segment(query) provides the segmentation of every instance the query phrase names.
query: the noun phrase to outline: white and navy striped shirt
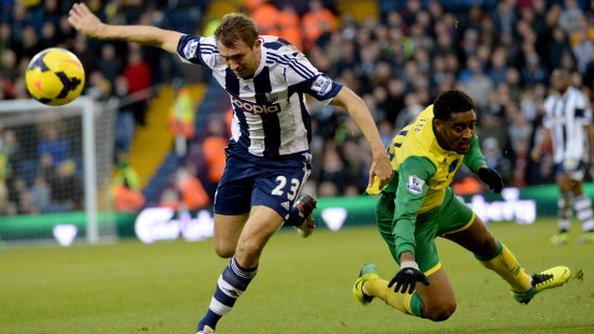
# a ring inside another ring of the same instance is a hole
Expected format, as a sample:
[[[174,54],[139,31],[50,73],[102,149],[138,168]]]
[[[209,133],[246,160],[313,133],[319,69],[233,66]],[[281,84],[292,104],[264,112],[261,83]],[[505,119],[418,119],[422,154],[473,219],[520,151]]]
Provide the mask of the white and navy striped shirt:
[[[592,122],[592,112],[586,96],[579,90],[570,86],[563,95],[555,93],[547,97],[544,105],[546,113],[543,122],[543,126],[551,131],[552,135],[553,153],[554,163],[562,163],[568,160],[586,161],[587,157],[587,135],[584,127]]]
[[[304,94],[308,94],[321,101],[328,103],[336,96],[342,86],[321,73],[307,60],[305,56],[286,41],[276,36],[259,36],[262,41],[260,64],[252,79],[244,79],[236,76],[227,65],[218,51],[214,37],[202,37],[195,35],[184,35],[180,40],[177,51],[183,62],[204,65],[211,69],[214,77],[229,94],[234,114],[232,126],[232,140],[252,155],[263,157],[273,157],[310,151],[309,143],[311,139],[311,119],[307,109]]]

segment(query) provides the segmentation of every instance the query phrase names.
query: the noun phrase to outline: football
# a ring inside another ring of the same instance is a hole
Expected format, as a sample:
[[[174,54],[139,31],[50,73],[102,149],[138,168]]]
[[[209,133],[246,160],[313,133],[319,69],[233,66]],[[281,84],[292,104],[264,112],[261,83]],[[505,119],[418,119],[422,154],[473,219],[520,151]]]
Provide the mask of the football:
[[[63,105],[72,101],[80,95],[84,86],[85,80],[85,73],[82,64],[75,54],[69,51],[61,48],[49,48],[40,52],[33,57],[27,67],[25,79],[27,89],[31,96],[40,102],[48,105],[55,106]]]

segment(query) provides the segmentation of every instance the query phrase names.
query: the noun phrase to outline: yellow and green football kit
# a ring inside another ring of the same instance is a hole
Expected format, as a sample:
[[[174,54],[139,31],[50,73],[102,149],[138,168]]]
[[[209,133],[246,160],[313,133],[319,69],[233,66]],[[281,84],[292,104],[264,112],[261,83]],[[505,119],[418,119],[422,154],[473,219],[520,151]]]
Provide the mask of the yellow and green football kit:
[[[456,172],[463,163],[473,172],[486,163],[476,136],[472,139],[470,149],[466,155],[443,149],[438,143],[433,130],[433,104],[421,112],[413,122],[401,130],[393,139],[388,149],[392,166],[397,173],[389,184],[382,190],[376,209],[377,220],[380,233],[388,245],[392,255],[399,264],[399,255],[404,252],[413,252],[421,271],[428,275],[441,267],[434,240],[436,236],[463,230],[473,222],[474,214],[470,208],[453,195],[450,185]]]
[[[499,192],[503,186],[501,178],[497,172],[486,168],[485,160],[480,150],[477,136],[472,138],[469,150],[465,155],[443,149],[439,144],[433,130],[433,106],[431,105],[421,112],[414,121],[399,132],[392,140],[389,151],[392,166],[396,173],[388,185],[381,189],[377,180],[366,191],[370,194],[381,194],[376,209],[376,213],[379,232],[386,242],[395,261],[399,264],[400,255],[404,252],[412,252],[419,269],[428,277],[442,268],[434,241],[435,237],[464,230],[472,224],[475,216],[472,210],[456,197],[449,187],[457,171],[463,163],[493,190]],[[569,268],[562,266],[553,267],[538,274],[528,275],[507,247],[497,240],[497,249],[491,254],[475,253],[475,257],[487,268],[494,271],[509,284],[515,299],[521,303],[527,303],[539,292],[560,286],[566,283],[570,276]],[[399,293],[390,282],[379,277],[377,266],[368,262],[362,268],[353,286],[353,294],[357,301],[365,305],[370,303],[376,297],[402,312],[419,317],[424,317],[423,302],[418,291],[412,293]]]

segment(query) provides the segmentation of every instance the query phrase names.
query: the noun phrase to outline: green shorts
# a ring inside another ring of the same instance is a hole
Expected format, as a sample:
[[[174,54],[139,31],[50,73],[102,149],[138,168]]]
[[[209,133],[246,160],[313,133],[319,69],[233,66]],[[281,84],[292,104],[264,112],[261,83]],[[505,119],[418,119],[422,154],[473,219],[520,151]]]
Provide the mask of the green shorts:
[[[450,188],[447,188],[443,204],[439,207],[418,215],[416,221],[414,237],[415,237],[415,258],[420,270],[429,275],[440,269],[441,265],[434,240],[436,236],[440,236],[446,234],[461,231],[469,227],[474,219],[474,213],[469,207],[454,196]],[[393,231],[394,229],[395,193],[382,193],[376,207],[376,215],[379,232],[388,245],[390,251],[394,259],[399,263],[396,252]]]

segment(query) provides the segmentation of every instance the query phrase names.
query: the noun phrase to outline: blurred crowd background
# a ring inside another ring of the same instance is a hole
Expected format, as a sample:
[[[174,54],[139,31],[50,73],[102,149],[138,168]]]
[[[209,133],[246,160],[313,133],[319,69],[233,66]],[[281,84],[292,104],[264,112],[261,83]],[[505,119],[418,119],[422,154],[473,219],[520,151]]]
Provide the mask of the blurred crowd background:
[[[420,1],[388,0],[368,1],[379,8],[379,16],[358,20],[335,1],[242,1],[242,9],[258,23],[261,33],[282,36],[304,52],[318,69],[358,93],[372,112],[386,147],[396,132],[410,121],[442,91],[454,88],[462,89],[474,98],[478,108],[479,124],[478,134],[488,165],[502,173],[508,186],[520,187],[553,182],[550,147],[538,164],[530,159],[530,149],[539,141],[544,99],[549,93],[549,77],[554,68],[570,70],[572,85],[584,91],[592,101],[594,87],[594,0],[484,0]],[[86,92],[101,101],[119,99],[122,103],[117,115],[115,160],[119,168],[115,175],[113,189],[116,207],[124,211],[134,211],[145,205],[157,204],[195,209],[209,206],[224,164],[224,147],[229,134],[229,101],[223,92],[209,109],[188,103],[185,85],[194,82],[207,82],[211,90],[220,90],[203,69],[183,65],[174,57],[159,50],[130,44],[89,40],[75,33],[67,22],[67,12],[75,1],[39,0],[0,0],[0,99],[27,99],[23,75],[31,57],[46,47],[58,46],[70,49],[82,60],[87,73]],[[24,131],[0,125],[0,214],[16,214],[81,209],[81,178],[75,157],[80,151],[79,144],[69,142],[68,124],[45,125]],[[309,107],[313,118],[313,172],[303,191],[320,196],[352,196],[362,194],[367,184],[370,159],[365,142],[353,122],[343,110],[323,105],[312,99]],[[147,110],[155,90],[163,85],[173,85],[178,95],[169,125],[171,134],[183,138],[183,149],[174,149],[179,158],[156,190],[149,192],[138,184],[135,172],[126,159],[135,130],[144,125]],[[206,0],[131,0],[111,1],[89,0],[86,4],[105,22],[120,24],[147,24],[188,33],[210,35],[218,21],[207,15],[211,2]],[[467,170],[457,176],[455,188],[459,194],[482,192],[482,186]],[[23,157],[34,155],[36,167],[27,169],[29,174],[21,174]]]

